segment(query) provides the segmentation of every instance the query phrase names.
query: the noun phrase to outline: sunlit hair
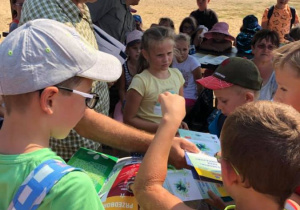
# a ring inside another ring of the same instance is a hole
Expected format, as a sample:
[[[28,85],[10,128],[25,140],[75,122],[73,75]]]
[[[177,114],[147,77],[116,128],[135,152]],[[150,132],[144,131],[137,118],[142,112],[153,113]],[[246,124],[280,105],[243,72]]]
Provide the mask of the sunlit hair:
[[[158,25],[161,26],[165,23],[167,23],[170,27],[171,28],[174,30],[175,30],[174,24],[173,20],[167,17],[163,17],[159,19],[159,21]]]
[[[287,105],[269,101],[258,101],[256,102],[251,102],[237,108],[226,120],[221,133],[221,139],[222,157],[230,162],[238,172],[242,179],[244,188],[252,188],[258,192],[272,197],[280,206],[283,209],[285,201],[300,184],[300,114],[293,108]]]
[[[169,28],[160,26],[156,26],[158,27],[152,27],[145,31],[142,37],[141,45],[141,49],[146,51],[149,52],[151,51],[152,47],[163,41],[167,39],[172,40],[174,43],[175,34],[173,30]],[[149,68],[149,64],[142,54],[142,52],[140,56],[139,55],[138,68],[138,73],[140,73],[144,70],[148,68]]]
[[[8,116],[13,111],[15,111],[21,113],[25,113],[35,94],[38,94],[39,90],[32,92],[23,94],[13,95],[5,95],[1,97],[3,97],[3,101],[5,105],[5,111]],[[75,76],[56,85],[61,86],[69,88],[73,88],[79,85],[83,78]],[[67,91],[62,91],[61,93],[65,95],[69,95],[72,93]]]
[[[283,69],[285,65],[289,65],[295,72],[298,77],[300,77],[300,41],[295,41],[297,42],[292,42],[283,46],[279,48],[273,52],[274,56],[273,57],[273,66],[275,70],[281,70]]]

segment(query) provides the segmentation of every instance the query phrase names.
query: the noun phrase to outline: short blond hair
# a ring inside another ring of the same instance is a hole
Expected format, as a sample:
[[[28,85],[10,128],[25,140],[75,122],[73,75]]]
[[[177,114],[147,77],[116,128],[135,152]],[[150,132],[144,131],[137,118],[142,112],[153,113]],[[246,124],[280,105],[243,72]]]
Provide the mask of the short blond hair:
[[[274,51],[273,64],[274,69],[276,70],[283,69],[286,64],[287,66],[287,64],[293,68],[297,74],[298,77],[300,77],[300,41],[295,41],[297,42],[293,42],[281,47]]]

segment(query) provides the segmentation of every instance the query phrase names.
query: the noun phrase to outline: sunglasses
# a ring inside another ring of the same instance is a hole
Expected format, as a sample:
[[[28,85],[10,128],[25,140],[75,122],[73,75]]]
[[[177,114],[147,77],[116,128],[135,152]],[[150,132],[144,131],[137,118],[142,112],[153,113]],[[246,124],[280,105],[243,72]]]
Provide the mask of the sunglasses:
[[[258,44],[257,46],[258,48],[264,50],[262,49],[267,49],[271,51],[277,47],[273,45],[272,45]]]
[[[87,107],[91,109],[94,109],[99,100],[99,98],[98,94],[94,93],[89,93],[91,94],[85,93],[80,91],[67,88],[65,87],[57,86],[55,86],[59,89],[74,93],[83,97],[85,97],[85,102]]]

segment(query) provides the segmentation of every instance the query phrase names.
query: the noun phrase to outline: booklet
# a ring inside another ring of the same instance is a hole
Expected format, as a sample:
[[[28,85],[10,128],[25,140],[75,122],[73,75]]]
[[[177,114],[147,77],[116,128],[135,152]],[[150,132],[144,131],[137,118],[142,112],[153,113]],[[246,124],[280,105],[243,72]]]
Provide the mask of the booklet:
[[[193,55],[200,63],[201,64],[205,64],[218,65],[222,63],[222,62],[228,58],[228,56],[220,55],[222,56],[217,56],[209,54],[203,56],[203,54],[197,53]]]
[[[216,182],[214,181],[220,182],[222,181],[221,174],[221,167],[217,160],[214,156],[220,149],[220,142],[217,136],[212,134],[194,131],[179,129],[178,132],[181,137],[186,139],[194,143],[201,151],[200,153],[192,153],[186,152],[185,154],[186,160],[188,165],[192,166],[197,173],[202,179],[211,181]]]

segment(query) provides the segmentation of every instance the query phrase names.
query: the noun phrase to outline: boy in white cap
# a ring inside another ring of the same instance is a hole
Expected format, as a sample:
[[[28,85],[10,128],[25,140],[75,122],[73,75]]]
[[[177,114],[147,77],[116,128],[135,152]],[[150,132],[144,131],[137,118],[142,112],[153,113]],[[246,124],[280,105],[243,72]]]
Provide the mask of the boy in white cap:
[[[96,94],[90,92],[93,80],[98,80],[108,82],[117,80],[121,73],[121,65],[117,58],[94,49],[72,28],[53,20],[39,19],[27,23],[14,31],[2,43],[0,47],[0,93],[3,97],[5,106],[4,121],[0,134],[0,209],[49,209],[104,209],[91,180],[86,174],[65,164],[63,160],[49,149],[49,138],[54,137],[60,139],[66,137],[71,129],[75,126],[82,117],[86,109],[95,107],[99,98]]]

